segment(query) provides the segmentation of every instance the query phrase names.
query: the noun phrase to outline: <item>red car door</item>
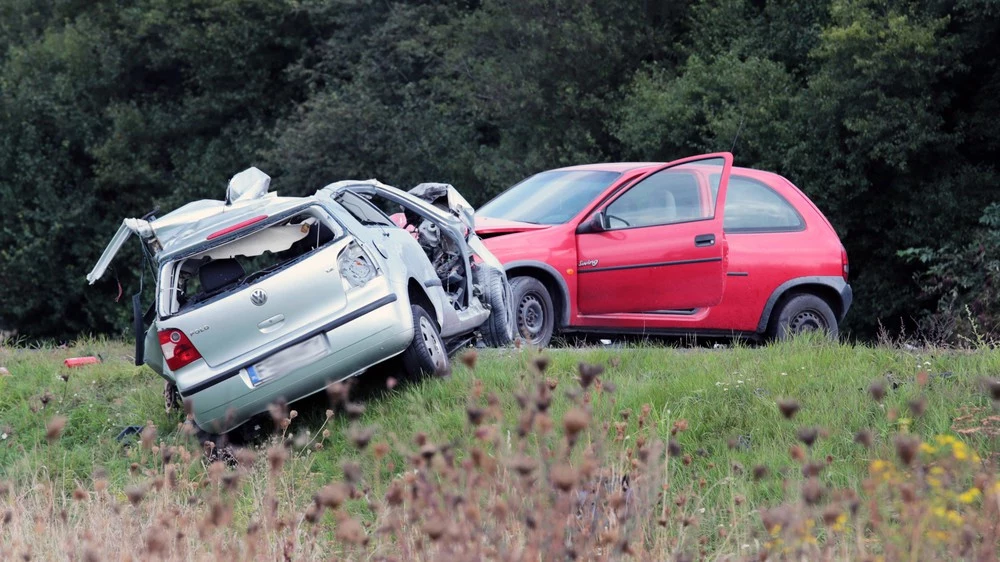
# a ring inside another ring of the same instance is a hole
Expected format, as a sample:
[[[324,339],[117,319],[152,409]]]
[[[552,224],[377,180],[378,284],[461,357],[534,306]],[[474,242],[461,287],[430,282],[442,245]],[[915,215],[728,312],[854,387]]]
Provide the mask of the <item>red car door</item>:
[[[726,246],[723,230],[723,209],[732,160],[730,152],[692,157],[672,162],[647,174],[599,205],[596,212],[577,228],[578,272],[578,307],[581,314],[597,314],[683,310],[716,305],[721,302],[726,276]]]

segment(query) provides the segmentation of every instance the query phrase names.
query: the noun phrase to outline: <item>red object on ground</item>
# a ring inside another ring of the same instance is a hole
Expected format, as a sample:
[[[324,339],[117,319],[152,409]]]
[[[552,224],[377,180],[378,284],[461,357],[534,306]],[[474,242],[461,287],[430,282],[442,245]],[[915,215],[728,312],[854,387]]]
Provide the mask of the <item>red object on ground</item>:
[[[70,367],[77,367],[85,365],[100,363],[100,358],[93,356],[88,356],[86,357],[79,357],[69,358],[64,361],[65,366]]]

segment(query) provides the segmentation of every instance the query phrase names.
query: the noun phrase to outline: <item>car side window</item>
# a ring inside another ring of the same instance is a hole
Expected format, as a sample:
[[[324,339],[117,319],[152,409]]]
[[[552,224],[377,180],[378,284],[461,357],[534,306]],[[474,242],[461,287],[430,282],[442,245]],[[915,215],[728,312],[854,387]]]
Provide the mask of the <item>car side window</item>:
[[[730,178],[725,204],[724,219],[725,232],[738,233],[785,232],[804,230],[805,224],[801,216],[787,200],[771,188],[761,182],[747,178],[734,176]]]
[[[362,224],[366,226],[385,226],[396,227],[395,223],[390,219],[377,207],[365,198],[349,191],[344,191],[337,198],[337,202],[343,207]]]
[[[711,218],[713,205],[703,201],[701,188],[697,175],[691,170],[671,168],[656,173],[644,179],[615,200],[606,208],[605,215],[608,229],[616,229],[642,227],[671,224]]]

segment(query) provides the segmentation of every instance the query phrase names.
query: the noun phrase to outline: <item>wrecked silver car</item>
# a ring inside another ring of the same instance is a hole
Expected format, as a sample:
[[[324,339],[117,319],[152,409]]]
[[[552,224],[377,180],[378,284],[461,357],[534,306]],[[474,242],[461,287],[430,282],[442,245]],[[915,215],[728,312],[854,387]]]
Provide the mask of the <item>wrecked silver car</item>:
[[[323,389],[328,383],[359,374],[375,364],[399,356],[407,374],[416,375],[446,368],[449,355],[479,334],[487,345],[502,346],[512,341],[510,290],[503,267],[475,235],[472,207],[447,184],[421,184],[408,193],[373,180],[336,182],[307,197],[280,197],[269,191],[270,177],[253,167],[231,178],[225,201],[194,201],[160,218],[126,219],[87,279],[92,284],[99,280],[125,241],[137,234],[156,277],[155,303],[145,315],[136,296],[133,300],[137,338],[137,364],[145,363],[165,379],[168,391],[190,400],[195,421],[203,430],[220,434],[235,428],[279,399],[293,401]]]

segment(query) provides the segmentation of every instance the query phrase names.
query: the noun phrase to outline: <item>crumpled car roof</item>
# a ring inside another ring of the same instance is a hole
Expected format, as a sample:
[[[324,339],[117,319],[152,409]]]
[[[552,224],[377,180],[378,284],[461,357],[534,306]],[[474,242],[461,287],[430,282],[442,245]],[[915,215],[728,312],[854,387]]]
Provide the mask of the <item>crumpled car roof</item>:
[[[273,195],[262,198],[236,202],[227,206],[224,201],[210,200],[200,200],[189,203],[149,223],[162,247],[160,255],[169,255],[204,242],[211,233],[262,215],[271,216],[314,203],[315,199],[311,197],[280,197]]]

